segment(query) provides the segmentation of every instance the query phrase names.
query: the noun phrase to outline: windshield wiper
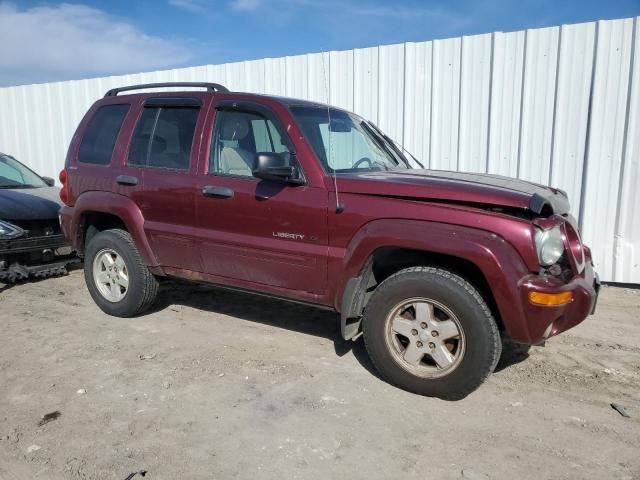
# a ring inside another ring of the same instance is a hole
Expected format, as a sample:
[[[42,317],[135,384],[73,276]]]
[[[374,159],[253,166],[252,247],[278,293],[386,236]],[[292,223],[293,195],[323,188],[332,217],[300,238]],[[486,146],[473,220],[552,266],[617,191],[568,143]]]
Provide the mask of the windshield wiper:
[[[407,166],[411,166],[410,165],[404,154],[405,153],[409,154],[413,160],[417,163],[419,167],[423,169],[425,168],[423,164],[415,158],[416,157],[404,148],[400,149],[394,141],[383,132],[374,124],[370,122],[367,122],[377,135],[381,136],[385,141],[407,164]]]
[[[0,185],[0,189],[17,189],[32,188],[36,188],[36,186],[35,185],[23,184],[18,184],[16,185]]]
[[[418,165],[419,167],[423,169],[425,168],[423,164],[419,161],[417,159],[412,153],[405,149],[402,150],[409,155]]]

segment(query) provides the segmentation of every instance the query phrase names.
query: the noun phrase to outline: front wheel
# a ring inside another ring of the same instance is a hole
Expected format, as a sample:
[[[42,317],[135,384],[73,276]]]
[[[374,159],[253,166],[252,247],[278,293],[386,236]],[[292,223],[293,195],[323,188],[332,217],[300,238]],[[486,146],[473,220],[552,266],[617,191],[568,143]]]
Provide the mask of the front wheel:
[[[443,269],[428,267],[415,267],[402,270],[383,281],[376,289],[365,310],[363,322],[363,334],[367,350],[372,361],[384,379],[393,384],[413,393],[450,400],[462,399],[479,387],[494,369],[500,357],[501,340],[499,331],[488,306],[476,289],[461,277]]]
[[[127,231],[119,229],[113,229],[100,232],[93,237],[86,248],[84,276],[87,286],[92,297],[96,304],[107,314],[119,317],[130,317],[140,314],[150,307],[156,299],[158,291],[158,281],[151,273],[143,262],[131,236]]]

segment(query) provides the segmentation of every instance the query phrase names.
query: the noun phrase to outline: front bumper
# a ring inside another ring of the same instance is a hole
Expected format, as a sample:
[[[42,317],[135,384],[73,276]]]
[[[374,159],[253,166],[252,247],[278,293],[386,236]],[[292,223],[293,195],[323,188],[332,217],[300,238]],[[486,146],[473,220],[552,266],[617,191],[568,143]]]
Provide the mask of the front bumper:
[[[31,277],[42,278],[64,274],[68,265],[78,263],[79,260],[71,248],[60,234],[49,235],[0,240],[0,282],[13,282]]]
[[[557,278],[545,275],[530,274],[522,278],[518,285],[525,318],[526,331],[520,331],[511,336],[514,341],[532,344],[541,344],[548,338],[565,331],[579,324],[595,311],[600,284],[598,277],[589,261],[581,275],[575,277],[567,283]],[[544,306],[531,303],[529,299],[529,293],[533,292],[544,293],[560,293],[568,291],[572,292],[573,298],[568,304],[557,306]]]

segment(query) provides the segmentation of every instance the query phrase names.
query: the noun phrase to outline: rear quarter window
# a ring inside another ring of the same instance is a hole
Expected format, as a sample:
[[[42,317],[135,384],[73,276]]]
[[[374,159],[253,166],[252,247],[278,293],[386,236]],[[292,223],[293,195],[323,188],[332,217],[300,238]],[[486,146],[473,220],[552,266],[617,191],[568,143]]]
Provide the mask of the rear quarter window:
[[[86,130],[79,148],[78,161],[82,163],[102,165],[106,165],[110,163],[115,143],[125,117],[129,109],[129,105],[123,104],[116,105],[107,105],[99,108],[91,120]]]

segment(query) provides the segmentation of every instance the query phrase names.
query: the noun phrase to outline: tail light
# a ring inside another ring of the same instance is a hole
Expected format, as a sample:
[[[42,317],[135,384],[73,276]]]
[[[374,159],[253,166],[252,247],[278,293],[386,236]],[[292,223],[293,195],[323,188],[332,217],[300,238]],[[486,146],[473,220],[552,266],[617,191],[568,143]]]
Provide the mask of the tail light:
[[[68,205],[69,195],[69,193],[67,183],[67,173],[65,169],[62,169],[59,175],[59,180],[62,185],[62,187],[59,193],[60,198],[62,202]]]

